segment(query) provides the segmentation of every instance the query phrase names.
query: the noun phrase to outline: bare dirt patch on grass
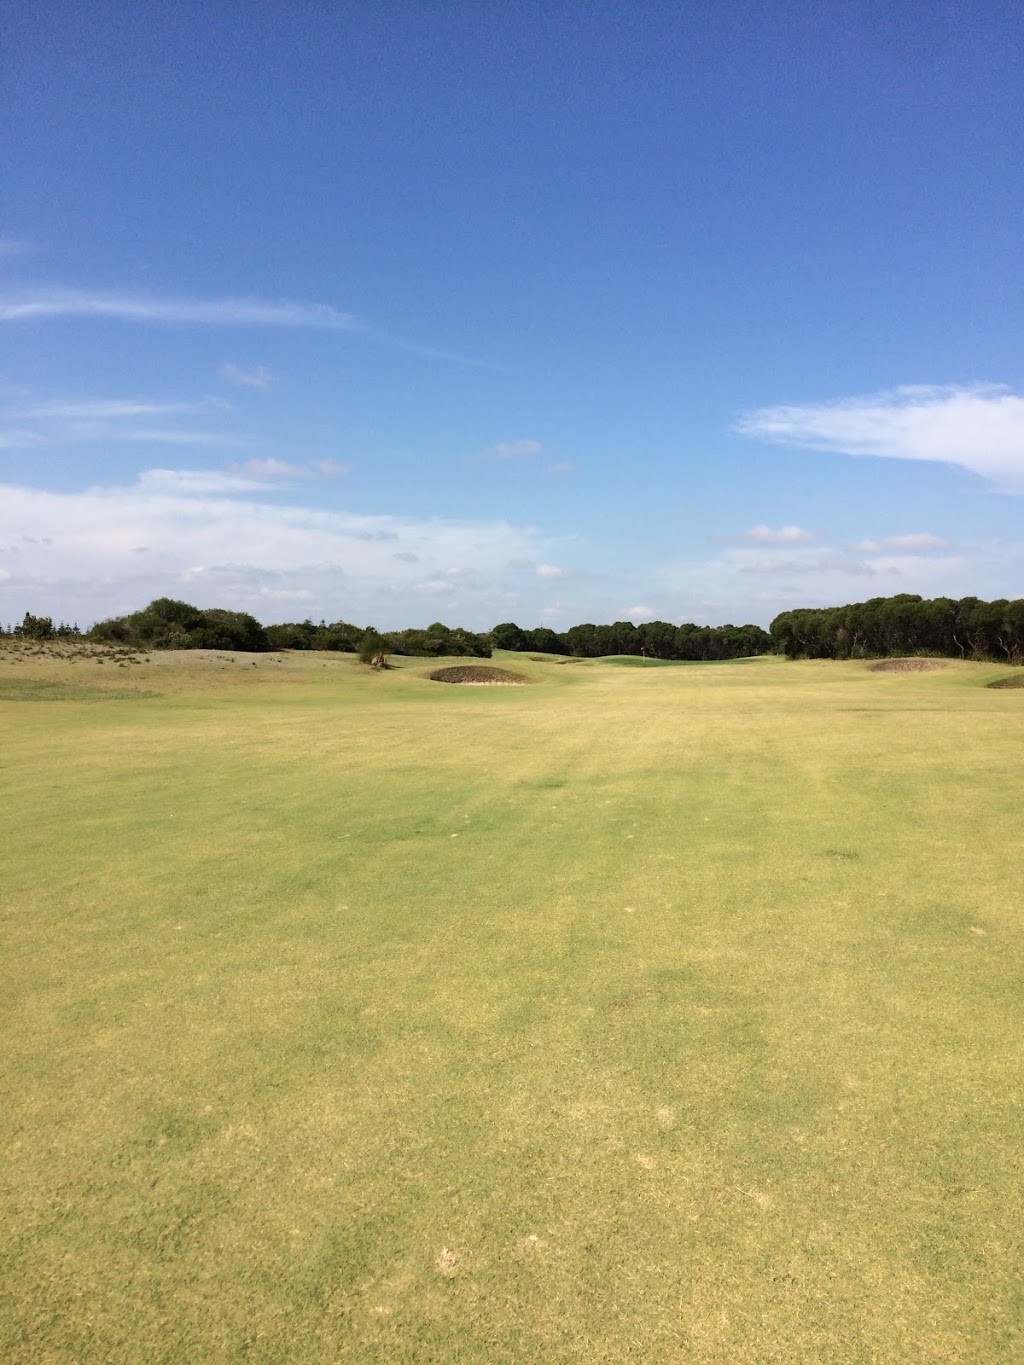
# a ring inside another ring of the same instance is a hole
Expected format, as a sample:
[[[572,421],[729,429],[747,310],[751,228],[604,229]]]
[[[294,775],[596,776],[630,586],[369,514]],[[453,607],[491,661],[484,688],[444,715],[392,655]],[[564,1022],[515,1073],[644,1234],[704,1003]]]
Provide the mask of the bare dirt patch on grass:
[[[869,665],[869,670],[873,672],[926,672],[944,668],[948,666],[948,661],[939,659],[916,657],[887,659]]]
[[[444,683],[466,685],[519,685],[528,683],[528,679],[521,675],[497,667],[478,665],[457,665],[434,670],[429,676],[431,680]]]

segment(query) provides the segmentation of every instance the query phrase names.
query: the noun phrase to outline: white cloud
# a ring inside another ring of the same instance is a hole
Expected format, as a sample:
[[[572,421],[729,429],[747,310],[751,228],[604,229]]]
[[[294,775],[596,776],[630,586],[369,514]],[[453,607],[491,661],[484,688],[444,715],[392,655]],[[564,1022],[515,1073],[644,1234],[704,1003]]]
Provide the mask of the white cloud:
[[[230,465],[229,472],[253,479],[263,481],[278,479],[310,478],[318,475],[324,477],[337,477],[349,474],[348,466],[332,460],[313,461],[302,465],[291,463],[272,457],[250,459],[243,463]]]
[[[763,408],[745,415],[737,425],[739,433],[775,443],[852,455],[939,462],[960,466],[997,484],[1004,492],[1024,492],[1024,399],[999,385],[967,386],[905,386],[877,394],[855,397],[818,405],[787,405]]]
[[[940,550],[949,548],[949,542],[931,533],[914,533],[889,537],[884,540],[883,547],[887,549],[914,551],[927,551]]]
[[[541,563],[536,566],[535,572],[537,577],[550,581],[560,580],[566,577],[565,571],[561,568],[553,564]]]
[[[931,533],[912,533],[888,537],[882,540],[867,539],[855,543],[853,549],[868,553],[877,553],[887,550],[922,552],[949,549],[949,542]]]
[[[491,453],[499,459],[510,459],[534,456],[542,453],[543,447],[541,443],[532,439],[520,439],[509,442],[502,442],[493,447]]]
[[[757,557],[737,566],[739,572],[761,576],[783,575],[821,575],[833,573],[843,573],[856,576],[867,576],[876,572],[869,561],[836,555],[828,557],[817,556],[804,559],[795,557],[785,558]]]
[[[230,382],[245,387],[265,391],[270,388],[271,376],[268,370],[261,365],[249,370],[230,362],[226,362],[220,366],[220,374]]]
[[[477,522],[340,512],[271,502],[273,485],[235,472],[152,469],[128,487],[97,487],[74,493],[58,493],[8,484],[0,488],[0,566],[9,576],[0,590],[0,619],[33,609],[86,623],[107,615],[136,609],[158,595],[189,596],[201,606],[218,605],[253,611],[261,619],[280,619],[288,602],[306,604],[301,612],[395,627],[417,624],[416,600],[439,598],[450,621],[482,630],[507,616],[507,567],[509,559],[541,560],[553,543],[534,530],[499,521]],[[33,528],[33,543],[21,541],[25,526]]]
[[[765,624],[780,611],[796,607],[824,607],[899,593],[917,593],[924,597],[976,595],[988,599],[1024,595],[1024,539],[1017,543],[994,541],[939,548],[929,532],[915,536],[863,541],[856,546],[831,549],[819,545],[790,547],[776,556],[756,547],[733,545],[708,560],[671,565],[658,574],[659,597],[670,591],[677,600],[670,619],[704,620],[710,623],[757,621]],[[917,544],[893,544],[911,539]]]
[[[767,545],[771,544],[790,545],[814,541],[818,538],[815,534],[796,525],[788,525],[775,529],[763,524],[759,524],[744,532],[739,538],[743,543],[751,545]]]
[[[196,494],[219,493],[242,494],[253,492],[267,492],[274,482],[309,478],[319,471],[316,466],[296,465],[273,458],[257,458],[241,463],[233,464],[224,470],[185,470],[153,469],[143,472],[139,477],[137,487],[146,491],[155,490],[186,496]],[[394,532],[378,531],[353,532],[365,539],[396,539]]]
[[[208,300],[160,297],[71,289],[49,289],[0,298],[0,322],[55,318],[90,317],[145,323],[226,326],[262,326],[349,331],[359,330],[361,324],[353,315],[323,304],[238,298],[217,300]]]
[[[627,609],[626,618],[633,620],[648,620],[653,619],[656,614],[654,610],[644,605],[636,605]]]
[[[313,600],[313,595],[311,591],[304,589],[292,589],[272,588],[265,586],[261,586],[258,591],[258,597],[273,602],[294,602],[305,603]]]
[[[544,466],[543,473],[550,475],[565,475],[573,473],[577,471],[577,465],[570,461],[564,461]]]
[[[210,470],[175,470],[158,468],[145,471],[139,475],[135,488],[143,493],[179,496],[218,494],[234,494],[265,491],[265,482],[239,469],[226,471]]]

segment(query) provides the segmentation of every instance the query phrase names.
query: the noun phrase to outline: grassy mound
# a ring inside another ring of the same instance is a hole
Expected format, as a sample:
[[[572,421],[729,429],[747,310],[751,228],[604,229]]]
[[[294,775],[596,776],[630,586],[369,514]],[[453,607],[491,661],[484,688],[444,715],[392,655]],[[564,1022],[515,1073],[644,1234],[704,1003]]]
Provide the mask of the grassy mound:
[[[1007,677],[1000,678],[985,685],[989,688],[999,690],[1012,689],[1024,689],[1024,671]]]
[[[474,685],[515,685],[528,683],[528,679],[519,674],[503,669],[485,665],[457,665],[434,670],[429,676],[431,680],[451,684]]]
[[[902,673],[934,671],[948,666],[948,661],[940,659],[917,657],[885,659],[868,666],[871,672],[898,672]]]

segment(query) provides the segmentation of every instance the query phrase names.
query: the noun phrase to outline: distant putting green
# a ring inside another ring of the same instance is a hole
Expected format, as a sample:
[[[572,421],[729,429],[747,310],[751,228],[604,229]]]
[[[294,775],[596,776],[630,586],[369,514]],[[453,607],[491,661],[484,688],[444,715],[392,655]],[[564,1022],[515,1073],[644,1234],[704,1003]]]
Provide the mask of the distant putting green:
[[[861,663],[788,663],[774,657],[715,667],[588,667],[501,653],[491,662],[529,678],[531,687],[440,687],[428,673],[455,660],[404,660],[384,674],[339,655],[153,655],[141,661],[0,650],[3,972],[0,1359],[18,1362],[701,1362],[1007,1362],[1024,1357],[1023,825],[1024,691],[989,687],[1012,670],[953,662],[934,673],[873,673]]]

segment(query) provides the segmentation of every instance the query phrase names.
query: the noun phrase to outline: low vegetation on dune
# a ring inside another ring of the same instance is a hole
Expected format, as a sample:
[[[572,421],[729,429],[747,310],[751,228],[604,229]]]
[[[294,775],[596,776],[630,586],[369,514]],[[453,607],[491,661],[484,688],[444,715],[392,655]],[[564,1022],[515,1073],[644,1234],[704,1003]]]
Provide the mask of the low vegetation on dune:
[[[481,668],[473,658],[397,658],[380,674],[341,652],[172,650],[123,656],[22,643],[0,652],[6,854],[0,883],[3,1185],[0,1201],[0,1358],[13,1361],[484,1362],[1008,1362],[1024,1352],[1019,1276],[1024,1224],[1019,1095],[1024,937],[1019,910],[1024,716],[1010,667],[964,662],[926,673],[872,672],[864,662],[787,662],[774,656],[712,667],[606,668],[498,651],[491,666],[529,679],[532,687],[436,687],[431,672]]]

